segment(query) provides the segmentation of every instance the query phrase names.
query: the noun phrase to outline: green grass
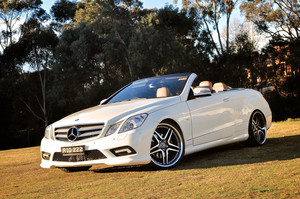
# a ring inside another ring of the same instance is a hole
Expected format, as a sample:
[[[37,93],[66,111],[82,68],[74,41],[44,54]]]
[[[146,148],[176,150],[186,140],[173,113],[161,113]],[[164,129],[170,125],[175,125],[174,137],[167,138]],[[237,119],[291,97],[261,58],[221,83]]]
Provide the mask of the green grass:
[[[98,166],[92,167],[90,171],[73,173],[65,173],[57,169],[43,169],[39,167],[40,161],[39,147],[0,151],[0,198],[300,198],[300,120],[288,120],[284,122],[274,123],[268,133],[267,143],[261,147],[245,147],[239,144],[235,144],[204,151],[185,157],[180,165],[173,169],[157,171],[150,171],[140,167],[116,167]]]

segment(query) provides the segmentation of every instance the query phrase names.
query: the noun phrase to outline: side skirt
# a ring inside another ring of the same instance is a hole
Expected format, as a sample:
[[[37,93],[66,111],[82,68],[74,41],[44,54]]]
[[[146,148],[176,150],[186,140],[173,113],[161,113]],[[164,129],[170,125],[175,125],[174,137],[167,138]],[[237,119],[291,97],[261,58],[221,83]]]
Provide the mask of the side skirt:
[[[232,138],[226,138],[218,140],[211,142],[198,145],[194,146],[190,146],[185,149],[185,155],[191,154],[197,152],[208,149],[224,145],[240,142],[245,141],[247,140],[249,136],[248,133],[246,134],[244,134],[237,137]]]

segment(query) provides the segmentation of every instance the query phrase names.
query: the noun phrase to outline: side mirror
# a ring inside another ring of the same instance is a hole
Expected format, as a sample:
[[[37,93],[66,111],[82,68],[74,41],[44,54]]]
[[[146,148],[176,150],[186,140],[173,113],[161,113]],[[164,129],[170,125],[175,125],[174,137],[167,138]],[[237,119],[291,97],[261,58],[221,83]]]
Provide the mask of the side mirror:
[[[100,105],[101,105],[108,99],[104,99],[100,101]]]
[[[194,92],[194,96],[197,97],[211,96],[211,92],[209,88],[203,87],[195,87],[193,91]]]

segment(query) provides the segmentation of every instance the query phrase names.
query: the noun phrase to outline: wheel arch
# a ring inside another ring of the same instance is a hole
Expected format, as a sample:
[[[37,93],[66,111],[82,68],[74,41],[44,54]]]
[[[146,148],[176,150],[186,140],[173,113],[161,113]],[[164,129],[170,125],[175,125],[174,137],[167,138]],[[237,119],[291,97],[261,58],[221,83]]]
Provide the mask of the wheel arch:
[[[163,119],[159,124],[166,122],[168,122],[174,124],[180,131],[180,132],[182,135],[183,137],[183,133],[181,128],[178,123],[174,120],[170,118],[165,118],[167,119]]]
[[[185,146],[186,142],[185,144],[185,139],[182,129],[178,123],[174,120],[170,118],[166,118],[162,120],[159,124],[166,122],[168,123],[168,122],[174,125],[179,129],[179,133],[181,134],[183,141],[184,148],[183,153],[184,156],[185,152]]]
[[[261,113],[263,117],[265,125],[267,125],[267,122],[265,114],[263,113],[264,112],[259,109],[254,109],[250,115],[249,120],[249,122],[256,111],[257,113],[257,111]]]
[[[252,110],[247,114],[247,118],[249,121],[255,111],[258,111],[263,115],[265,123],[266,123],[267,129],[271,126],[272,122],[272,113],[269,105],[265,98],[264,98],[262,94],[257,91],[250,89],[246,89],[245,92],[246,99],[245,99],[243,108],[245,108],[249,110]]]

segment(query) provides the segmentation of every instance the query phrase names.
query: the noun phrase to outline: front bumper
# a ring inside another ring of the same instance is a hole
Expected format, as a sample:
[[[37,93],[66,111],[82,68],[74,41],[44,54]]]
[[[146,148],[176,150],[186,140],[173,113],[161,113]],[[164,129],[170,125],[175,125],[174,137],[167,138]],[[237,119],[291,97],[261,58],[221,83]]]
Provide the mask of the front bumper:
[[[101,164],[111,165],[115,166],[132,165],[138,165],[147,164],[151,161],[150,154],[150,149],[151,141],[156,124],[149,120],[144,122],[142,126],[136,129],[120,134],[116,133],[112,135],[105,137],[101,137],[93,139],[79,141],[77,142],[66,142],[48,139],[43,138],[41,142],[41,153],[48,153],[50,156],[49,160],[43,159],[40,166],[43,168],[60,167],[70,167],[91,166]],[[85,151],[100,151],[104,156],[103,158],[92,160],[68,161],[54,161],[54,154],[61,153],[61,147],[81,146],[84,145]],[[136,153],[128,155],[117,156],[110,150],[117,148],[127,146],[132,148]]]

